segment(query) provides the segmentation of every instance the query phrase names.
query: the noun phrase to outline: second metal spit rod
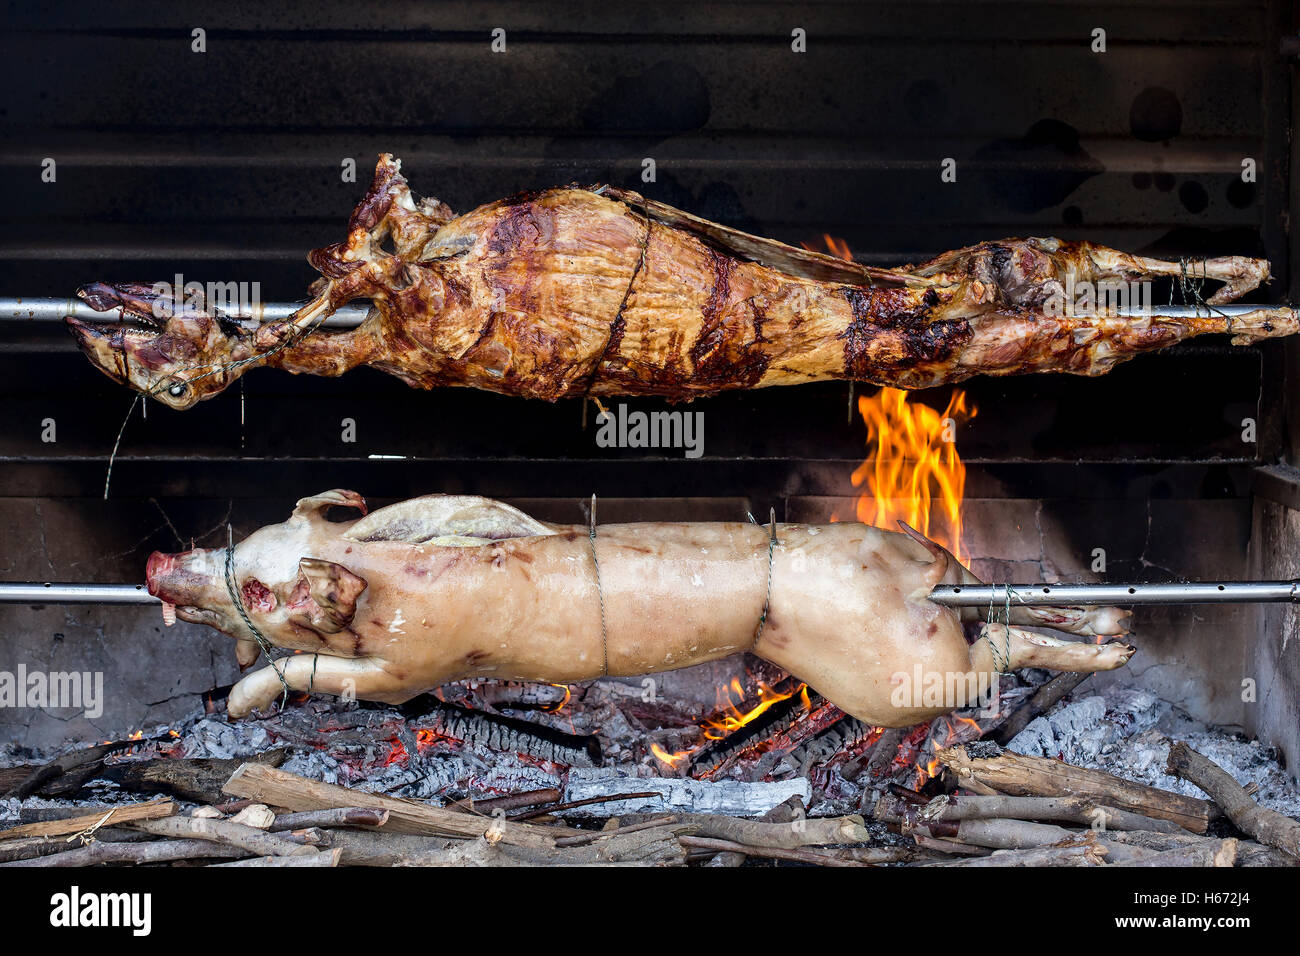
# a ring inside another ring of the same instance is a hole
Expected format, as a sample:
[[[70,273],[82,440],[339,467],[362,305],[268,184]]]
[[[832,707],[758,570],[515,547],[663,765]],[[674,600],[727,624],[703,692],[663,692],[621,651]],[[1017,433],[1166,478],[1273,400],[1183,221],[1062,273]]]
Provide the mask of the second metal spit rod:
[[[0,297],[0,321],[60,322],[68,315],[87,321],[109,322],[114,320],[116,309],[98,313],[80,299]],[[1119,316],[1185,318],[1206,314],[1206,306],[1171,305],[1167,306],[1153,306],[1144,313],[1141,309],[1130,307],[1117,308],[1114,313]],[[324,327],[339,328],[355,327],[363,321],[369,310],[368,303],[355,302],[342,306],[322,323]],[[231,315],[231,318],[248,318],[264,321],[285,320],[305,303],[269,302],[258,304],[250,317]],[[1235,303],[1213,307],[1213,314],[1234,316],[1260,310],[1293,308],[1287,305],[1243,304]]]
[[[1077,606],[1245,603],[1300,603],[1300,580],[1263,582],[1213,582],[1130,584],[939,585],[930,592],[929,599],[938,604],[951,607],[1005,607],[1008,601],[1017,606]],[[29,583],[0,583],[0,603],[138,605],[159,604],[159,599],[149,594],[144,585],[56,583],[33,582]]]

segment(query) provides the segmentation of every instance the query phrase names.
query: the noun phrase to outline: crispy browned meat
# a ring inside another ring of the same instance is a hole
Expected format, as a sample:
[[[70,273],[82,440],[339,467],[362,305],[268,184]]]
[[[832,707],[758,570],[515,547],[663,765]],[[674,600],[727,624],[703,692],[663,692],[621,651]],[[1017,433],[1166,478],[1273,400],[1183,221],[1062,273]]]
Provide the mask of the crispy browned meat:
[[[248,368],[266,364],[298,373],[334,375],[369,364],[420,388],[459,385],[548,400],[574,396],[655,395],[678,401],[735,389],[845,378],[910,388],[957,382],[974,375],[1054,371],[1098,376],[1128,358],[1204,333],[1230,333],[1239,345],[1300,330],[1295,309],[1260,309],[1243,316],[1123,317],[1106,308],[1075,308],[1078,289],[1184,275],[1189,266],[1131,255],[1085,242],[1033,239],[981,243],[899,270],[871,268],[741,233],[617,188],[560,188],[515,196],[456,217],[438,200],[415,202],[394,158],[383,155],[368,193],[352,214],[347,241],[313,251],[308,260],[325,276],[311,287],[315,297],[290,321],[259,325],[228,321],[199,301],[183,302],[157,288],[136,284],[86,286],[79,294],[99,310],[119,308],[147,326],[70,322],[88,356],[106,373],[179,408],[221,391]],[[1194,262],[1195,277],[1224,283],[1208,303],[1229,302],[1268,278],[1268,262],[1239,256]],[[314,330],[320,319],[357,297],[374,303],[369,318],[353,331]]]

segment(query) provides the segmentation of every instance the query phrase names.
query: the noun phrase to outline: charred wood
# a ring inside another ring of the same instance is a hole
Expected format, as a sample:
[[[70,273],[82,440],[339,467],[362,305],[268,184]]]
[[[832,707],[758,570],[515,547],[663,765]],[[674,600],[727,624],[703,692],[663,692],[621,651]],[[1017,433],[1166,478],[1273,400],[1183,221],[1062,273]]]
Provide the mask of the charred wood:
[[[1006,745],[1026,727],[1032,720],[1045,713],[1087,679],[1090,675],[1086,673],[1067,673],[1060,674],[1041,685],[1023,704],[986,736],[1000,745]]]

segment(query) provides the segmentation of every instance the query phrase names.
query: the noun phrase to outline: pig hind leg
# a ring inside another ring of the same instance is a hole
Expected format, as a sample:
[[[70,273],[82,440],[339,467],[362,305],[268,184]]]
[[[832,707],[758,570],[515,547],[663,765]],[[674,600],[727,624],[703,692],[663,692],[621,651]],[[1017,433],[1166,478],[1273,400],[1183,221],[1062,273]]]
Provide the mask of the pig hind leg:
[[[1061,607],[1016,605],[1012,603],[1009,624],[1036,627],[1044,627],[1084,637],[1121,637],[1128,634],[1132,613],[1128,610],[1110,606],[1088,607]]]
[[[1118,642],[1102,644],[1064,641],[1015,626],[996,623],[982,625],[980,638],[970,648],[971,661],[975,670],[981,672],[1036,667],[1059,671],[1088,672],[1111,670],[1126,664],[1135,651],[1134,646]]]
[[[378,660],[364,658],[348,659],[322,655],[304,654],[278,660],[245,676],[232,689],[227,702],[227,712],[233,718],[245,717],[255,709],[265,709],[281,696],[285,683],[292,691],[321,693],[357,698],[385,700],[391,696],[398,700],[410,697],[409,693],[400,693],[395,681]]]

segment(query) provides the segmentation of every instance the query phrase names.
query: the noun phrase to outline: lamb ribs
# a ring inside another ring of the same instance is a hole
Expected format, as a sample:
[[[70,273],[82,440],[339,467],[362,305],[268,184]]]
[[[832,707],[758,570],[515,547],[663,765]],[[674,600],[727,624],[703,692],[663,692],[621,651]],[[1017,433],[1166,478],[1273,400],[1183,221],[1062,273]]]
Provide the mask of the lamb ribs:
[[[1053,371],[1096,376],[1129,358],[1205,333],[1228,333],[1236,345],[1300,331],[1296,309],[1263,308],[1229,316],[1212,309],[1256,288],[1270,273],[1264,260],[1230,256],[1187,263],[1154,260],[1087,243],[1034,238],[989,242],[949,252],[918,266],[876,269],[745,234],[615,187],[558,188],[513,196],[457,217],[438,199],[414,200],[396,160],[384,154],[369,190],[350,218],[348,240],[312,252],[308,260],[324,276],[311,287],[314,298],[289,320],[262,324],[225,317],[214,304],[157,285],[92,283],[78,292],[96,310],[122,309],[122,323],[68,322],[91,361],[115,379],[181,409],[217,393],[259,364],[331,377],[368,364],[421,388],[457,385],[547,400],[578,396],[654,396],[683,401],[728,390],[846,378],[913,389],[955,382],[974,376]],[[1182,280],[1222,282],[1197,316],[1123,315],[1108,308],[1071,309],[1073,290],[1162,279]],[[316,325],[341,305],[362,297],[374,305],[367,319],[354,330],[325,332]]]

